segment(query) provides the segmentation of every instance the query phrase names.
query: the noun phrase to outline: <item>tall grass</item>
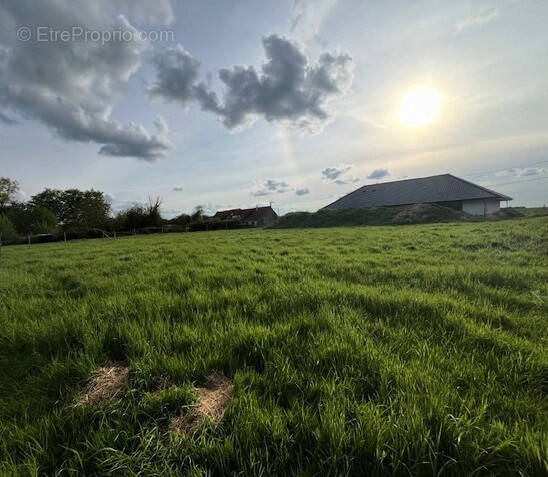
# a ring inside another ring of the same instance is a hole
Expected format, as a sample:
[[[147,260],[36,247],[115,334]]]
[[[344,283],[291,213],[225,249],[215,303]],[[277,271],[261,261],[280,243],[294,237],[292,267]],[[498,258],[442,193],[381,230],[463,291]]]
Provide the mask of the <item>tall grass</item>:
[[[281,230],[247,230],[135,237],[4,248],[0,270],[0,472],[9,475],[223,475],[237,473],[244,475],[540,475],[548,473],[548,356],[546,347],[548,306],[548,218],[531,218],[489,223]],[[195,398],[191,388],[214,371],[221,371],[235,381],[234,398],[220,426],[206,425],[194,436],[171,435],[165,429],[172,416],[184,414]],[[109,362],[125,362],[131,370],[130,388],[124,398],[95,407],[76,406],[78,394],[93,370]]]

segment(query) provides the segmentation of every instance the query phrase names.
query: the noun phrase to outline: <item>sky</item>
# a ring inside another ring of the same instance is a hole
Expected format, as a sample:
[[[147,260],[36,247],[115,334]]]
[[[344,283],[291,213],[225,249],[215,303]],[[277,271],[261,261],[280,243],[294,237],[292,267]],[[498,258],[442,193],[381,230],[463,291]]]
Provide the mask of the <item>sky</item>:
[[[172,217],[201,205],[208,211],[272,204],[276,211],[315,210],[365,184],[446,173],[450,173],[513,197],[512,206],[548,205],[548,1],[479,1],[237,0],[196,1],[144,0],[0,0],[0,175],[20,182],[19,200],[25,200],[47,187],[103,190],[115,211],[160,196],[165,217]],[[426,92],[410,105],[428,117],[423,125],[405,116],[403,105]]]

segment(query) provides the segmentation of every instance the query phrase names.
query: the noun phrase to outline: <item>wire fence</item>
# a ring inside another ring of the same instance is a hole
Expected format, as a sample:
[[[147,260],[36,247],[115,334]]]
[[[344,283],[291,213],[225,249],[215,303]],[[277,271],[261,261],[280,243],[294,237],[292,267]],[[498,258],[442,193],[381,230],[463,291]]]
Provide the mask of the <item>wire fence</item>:
[[[3,237],[0,233],[0,247],[10,245],[29,245],[56,242],[64,242],[81,239],[113,239],[135,235],[161,234],[164,233],[179,233],[233,229],[252,228],[258,226],[255,224],[245,224],[229,221],[213,221],[209,222],[198,222],[183,226],[168,224],[163,226],[151,227],[137,228],[129,230],[112,230],[96,228],[92,228],[88,230],[66,231],[59,230],[53,233],[20,235],[7,237]]]

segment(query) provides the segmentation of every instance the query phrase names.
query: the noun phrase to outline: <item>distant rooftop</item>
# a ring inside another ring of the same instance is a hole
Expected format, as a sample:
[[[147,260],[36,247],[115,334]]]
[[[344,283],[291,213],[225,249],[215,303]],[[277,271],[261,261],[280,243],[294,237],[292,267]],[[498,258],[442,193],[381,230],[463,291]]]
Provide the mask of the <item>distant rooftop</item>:
[[[247,220],[256,220],[263,217],[268,214],[271,213],[275,214],[274,210],[269,205],[264,207],[256,207],[248,209],[233,209],[221,211],[217,211],[213,217],[220,220],[235,220],[235,219],[244,221]]]
[[[449,174],[444,174],[421,178],[407,179],[363,186],[330,204],[323,208],[335,210],[339,209],[407,205],[419,203],[433,203],[480,199],[512,200],[512,198],[478,185],[472,183]]]

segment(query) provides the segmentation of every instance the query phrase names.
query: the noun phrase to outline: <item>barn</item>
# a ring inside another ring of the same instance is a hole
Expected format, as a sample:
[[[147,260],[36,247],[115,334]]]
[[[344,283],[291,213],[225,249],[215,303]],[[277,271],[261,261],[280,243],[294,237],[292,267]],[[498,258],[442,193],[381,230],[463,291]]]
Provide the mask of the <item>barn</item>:
[[[262,207],[258,207],[247,209],[233,209],[216,212],[212,219],[223,222],[235,222],[242,225],[253,226],[264,226],[268,225],[276,220],[278,216],[271,206]]]
[[[338,210],[353,208],[384,207],[400,206],[416,204],[436,204],[452,208],[473,215],[487,215],[500,211],[500,202],[512,200],[512,198],[481,186],[449,174],[443,174],[428,177],[408,179],[363,186],[328,205],[323,209]]]

